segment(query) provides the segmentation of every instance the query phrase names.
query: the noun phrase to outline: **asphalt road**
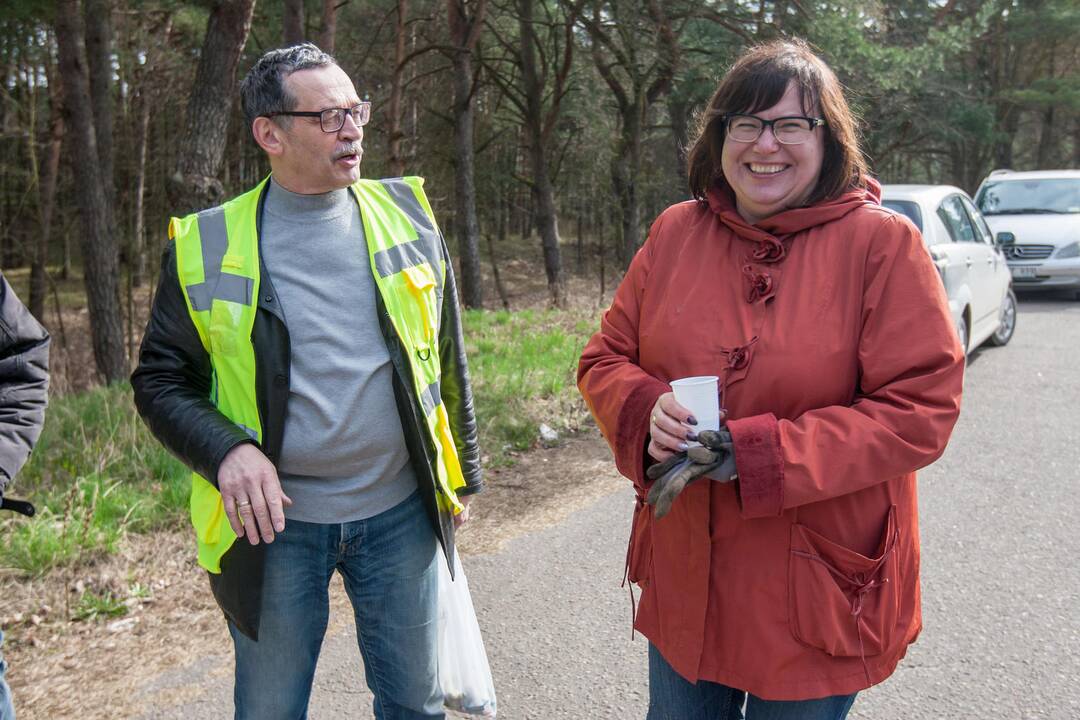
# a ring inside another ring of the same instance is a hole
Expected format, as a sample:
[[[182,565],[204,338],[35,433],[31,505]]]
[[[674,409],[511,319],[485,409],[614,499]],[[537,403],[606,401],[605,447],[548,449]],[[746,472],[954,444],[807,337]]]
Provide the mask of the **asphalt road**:
[[[1017,333],[1009,347],[980,350],[969,361],[962,416],[945,456],[920,475],[924,632],[892,679],[859,695],[850,717],[864,720],[1080,718],[1080,534],[1076,529],[1080,496],[1080,301],[1021,299]],[[630,639],[630,596],[619,585],[632,500],[629,490],[606,496],[562,522],[511,541],[497,554],[465,559],[499,694],[499,716],[507,720],[643,718],[647,694],[644,638]],[[370,719],[370,701],[352,631],[341,631],[327,640],[317,674],[310,717]],[[231,715],[230,682],[222,673],[207,675],[201,668],[229,664],[230,658],[210,658],[157,680],[153,688],[199,685],[207,689],[178,707],[154,709],[151,718],[223,718]]]

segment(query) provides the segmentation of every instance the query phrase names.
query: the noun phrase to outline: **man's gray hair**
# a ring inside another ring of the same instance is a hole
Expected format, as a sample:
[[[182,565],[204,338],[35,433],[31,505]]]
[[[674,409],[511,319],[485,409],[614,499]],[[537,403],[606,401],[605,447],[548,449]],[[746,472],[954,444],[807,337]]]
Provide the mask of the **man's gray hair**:
[[[249,127],[257,117],[276,112],[287,112],[295,109],[295,99],[290,96],[284,86],[285,79],[293,73],[301,70],[325,67],[337,64],[334,58],[313,44],[308,42],[272,50],[264,54],[247,73],[240,86],[241,105]],[[280,119],[287,122],[290,118],[285,117]]]

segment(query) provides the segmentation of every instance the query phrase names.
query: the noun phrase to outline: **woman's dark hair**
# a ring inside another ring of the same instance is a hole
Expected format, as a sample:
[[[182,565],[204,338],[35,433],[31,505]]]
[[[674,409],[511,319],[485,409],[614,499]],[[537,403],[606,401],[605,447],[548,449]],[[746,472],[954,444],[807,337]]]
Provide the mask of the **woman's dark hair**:
[[[816,115],[818,108],[825,121],[824,159],[818,181],[806,204],[833,198],[850,189],[865,186],[869,171],[857,139],[856,121],[843,95],[842,86],[834,73],[810,48],[806,42],[794,39],[773,41],[750,48],[736,62],[722,80],[700,117],[696,138],[690,147],[687,159],[689,189],[694,198],[704,200],[709,189],[722,174],[721,159],[726,130],[724,115],[735,112],[752,114],[770,108],[781,100],[792,81],[800,91],[803,110],[807,115]]]

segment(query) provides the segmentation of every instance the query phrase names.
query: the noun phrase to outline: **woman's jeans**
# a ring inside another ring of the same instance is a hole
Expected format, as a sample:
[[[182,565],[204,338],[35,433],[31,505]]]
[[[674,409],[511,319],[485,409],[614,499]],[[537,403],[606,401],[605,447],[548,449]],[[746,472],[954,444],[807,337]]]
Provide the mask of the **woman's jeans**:
[[[856,694],[801,701],[767,701],[721,684],[705,681],[690,683],[673,670],[651,642],[649,648],[649,684],[650,696],[647,720],[743,720],[745,703],[745,720],[844,720],[854,701]]]
[[[0,653],[0,720],[14,720],[15,716],[9,687],[8,687],[4,678],[6,670],[6,664],[1,653]],[[0,648],[2,648],[3,640],[3,632],[0,630]]]
[[[340,524],[318,524],[287,520],[286,527],[266,548],[264,586],[258,643],[243,635],[230,623],[236,658],[234,696],[236,720],[301,720],[306,717],[314,674],[329,615],[328,585],[335,570],[340,572],[354,611],[359,646],[364,662],[367,684],[374,695],[374,716],[379,720],[444,718],[437,676],[437,563],[444,560],[418,491],[397,506],[372,518]]]

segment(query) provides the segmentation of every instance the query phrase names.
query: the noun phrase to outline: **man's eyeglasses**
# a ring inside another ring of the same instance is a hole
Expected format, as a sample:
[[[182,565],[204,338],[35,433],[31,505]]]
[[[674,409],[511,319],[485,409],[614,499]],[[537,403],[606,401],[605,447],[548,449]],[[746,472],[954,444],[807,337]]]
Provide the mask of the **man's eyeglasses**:
[[[355,125],[359,127],[366,125],[370,118],[371,103],[366,100],[350,108],[329,108],[319,111],[284,111],[265,113],[265,117],[285,116],[294,117],[318,117],[321,129],[324,133],[335,133],[341,130],[344,125],[346,117],[351,117]]]
[[[812,137],[815,128],[826,124],[824,119],[801,116],[790,116],[767,120],[753,115],[737,113],[730,113],[723,116],[723,120],[726,125],[727,134],[732,140],[742,143],[752,143],[757,141],[766,127],[770,127],[777,142],[787,145],[796,145],[804,143]]]

